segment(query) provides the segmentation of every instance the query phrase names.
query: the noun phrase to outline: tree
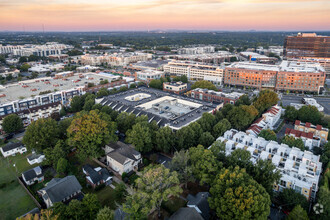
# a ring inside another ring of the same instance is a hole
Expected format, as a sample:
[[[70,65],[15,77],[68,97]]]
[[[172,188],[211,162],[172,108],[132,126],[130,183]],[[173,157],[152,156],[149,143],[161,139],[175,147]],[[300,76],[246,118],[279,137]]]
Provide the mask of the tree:
[[[120,201],[125,197],[127,193],[125,184],[123,183],[119,183],[121,184],[117,185],[114,191],[114,193],[116,201]]]
[[[26,216],[17,218],[19,220],[56,220],[60,217],[59,216],[54,214],[53,210],[49,209],[43,209],[39,212],[41,213],[31,214],[27,214]]]
[[[320,214],[321,219],[329,219],[330,217],[330,184],[329,186],[330,180],[330,164],[329,162],[325,170],[324,177],[322,181],[321,185],[319,189],[318,196],[318,203],[323,206],[323,212],[321,213]]]
[[[60,111],[61,112],[59,112],[61,117],[65,116],[67,114],[66,109],[65,107],[62,107]]]
[[[294,108],[296,107],[291,106],[287,106],[285,110],[285,115],[284,117],[290,121],[294,121],[296,120],[298,116],[298,111]]]
[[[263,137],[264,139],[268,141],[270,140],[277,141],[277,137],[275,132],[269,129],[265,129],[263,130],[259,133],[259,137]]]
[[[245,169],[240,169],[238,166],[233,169],[222,169],[211,186],[210,190],[211,196],[209,199],[209,204],[211,208],[215,210],[218,217],[224,219],[266,219],[270,212],[270,198],[265,189],[250,176],[245,171]]]
[[[78,112],[82,110],[83,104],[82,98],[79,96],[74,96],[71,101],[70,106],[70,111],[73,112]]]
[[[133,114],[129,114],[126,112],[122,112],[117,116],[116,120],[119,132],[125,133],[129,130],[127,129],[131,129],[135,122],[135,115]]]
[[[235,149],[226,159],[227,167],[234,167],[238,166],[241,168],[246,168],[248,171],[253,165],[251,161],[250,162],[251,156],[251,155],[249,151],[242,149]]]
[[[191,89],[194,89],[199,88],[212,90],[217,91],[217,89],[215,85],[211,82],[204,80],[200,80],[202,81],[197,81],[192,85]]]
[[[28,64],[23,64],[22,66],[21,64],[20,71],[23,72],[27,72],[29,68],[30,68],[32,67]]]
[[[60,158],[57,163],[57,165],[56,169],[57,173],[64,174],[65,174],[68,168],[68,161],[64,158]]]
[[[97,96],[96,94],[97,98],[99,98],[109,95],[109,90],[108,92],[107,88],[102,88],[97,92]]]
[[[132,194],[126,197],[126,201],[122,206],[123,211],[128,214],[129,218],[130,219],[134,220],[138,220],[147,219],[147,217],[149,213],[153,207],[152,201],[150,199],[150,195],[147,194],[139,191],[140,192],[138,192],[134,190]]]
[[[228,113],[226,117],[228,121],[229,121],[233,128],[240,130],[242,130],[248,127],[252,121],[253,120],[251,115],[241,107],[242,105],[238,107],[233,107]]]
[[[23,124],[22,120],[18,115],[14,114],[10,114],[3,119],[2,128],[6,133],[11,133],[16,132],[22,129],[23,128]]]
[[[101,205],[98,199],[96,194],[86,194],[83,199],[81,203],[82,203],[83,208],[86,220],[87,219],[95,219],[95,217],[98,213],[101,208]]]
[[[150,200],[152,205],[158,211],[158,215],[160,218],[160,209],[162,202],[168,201],[169,197],[172,196],[177,197],[182,191],[179,185],[179,180],[178,175],[175,171],[173,172],[166,168],[162,164],[157,166],[150,166],[146,168],[141,177],[136,180],[136,184],[137,186],[138,192],[143,194],[147,194]]]
[[[162,90],[163,88],[163,82],[159,79],[154,79],[149,82],[149,87]]]
[[[92,110],[93,105],[94,107],[95,101],[96,100],[90,99],[86,101],[85,102],[85,103],[83,107],[84,112],[85,111],[89,111]]]
[[[199,180],[201,184],[206,183],[210,184],[220,168],[222,167],[222,163],[218,162],[213,152],[207,149],[204,149],[204,147],[200,145],[196,146],[198,147],[193,147],[189,149],[189,154],[191,161],[191,165],[194,176]]]
[[[295,189],[284,188],[276,197],[279,204],[283,209],[291,211],[296,205],[299,205],[307,211],[309,205],[307,200],[306,197],[299,193],[294,190]]]
[[[228,103],[226,104],[225,104],[221,110],[221,112],[223,116],[223,117],[227,117],[227,116],[232,109],[234,109],[234,105]]]
[[[210,132],[206,132],[202,133],[201,137],[200,135],[199,143],[205,147],[209,147],[214,141],[214,138]]]
[[[250,99],[249,99],[248,95],[245,94],[241,96],[240,97],[235,103],[235,106],[246,105],[250,105],[251,103]]]
[[[113,220],[114,218],[114,214],[113,209],[112,211],[109,207],[105,206],[104,208],[100,209],[98,213],[97,212],[96,220]]]
[[[223,119],[220,121],[215,125],[214,126],[212,131],[213,133],[213,137],[217,138],[218,137],[222,136],[225,132],[231,128],[231,126],[230,122],[226,119]]]
[[[91,157],[97,157],[100,155],[101,149],[105,144],[111,141],[117,141],[113,139],[115,131],[110,129],[107,121],[101,119],[100,115],[98,110],[93,110],[88,113],[78,112],[67,130],[69,139],[68,140],[69,144],[77,148],[80,157],[83,159]]]
[[[57,165],[57,160],[58,162],[60,158],[65,158],[66,156],[66,152],[64,147],[64,142],[63,140],[59,140],[56,144],[54,148],[46,148],[43,152],[45,156],[46,160],[45,159],[44,164],[48,165],[52,165],[55,169]]]
[[[302,121],[303,122],[309,122],[315,125],[320,124],[321,124],[322,120],[322,115],[315,106],[314,106],[309,105],[301,107],[298,111],[298,120]]]
[[[290,147],[296,147],[302,150],[303,152],[305,149],[305,147],[303,142],[301,138],[296,138],[292,136],[286,135],[285,136],[282,141],[283,144],[287,144]]]
[[[299,205],[295,206],[294,208],[289,214],[287,218],[289,220],[298,220],[296,219],[303,220],[309,220],[307,212]]]
[[[173,138],[174,135],[172,131],[169,127],[166,126],[159,129],[156,133],[156,137],[155,141],[156,145],[156,149],[167,153],[171,151],[175,141]]]
[[[268,160],[261,160],[260,158],[254,166],[247,171],[249,175],[253,177],[253,179],[263,186],[270,196],[272,196],[273,192],[273,187],[274,183],[278,183],[281,177],[281,173],[280,172],[272,162]]]
[[[30,149],[35,149],[40,152],[44,149],[55,146],[59,137],[60,132],[57,123],[54,119],[50,118],[44,119],[45,118],[41,118],[36,121],[33,121],[27,128],[25,134],[23,138],[23,143]]]
[[[270,90],[264,90],[260,92],[258,97],[257,98],[254,102],[253,104],[255,107],[259,112],[259,113],[263,113],[265,110],[278,103],[279,99],[277,94],[274,92]]]
[[[205,132],[211,132],[215,122],[215,116],[209,113],[205,113],[207,112],[203,113],[202,117],[198,120],[198,122],[201,126],[202,130]]]
[[[131,89],[136,88],[136,84],[132,84],[128,87]]]
[[[152,141],[151,132],[148,126],[142,124],[142,123],[138,123],[134,125],[133,125],[132,129],[128,130],[126,133],[126,142],[130,143],[134,145],[136,150],[137,150],[144,153],[149,152],[152,150]]]
[[[177,150],[183,149],[187,149],[191,147],[196,146],[195,142],[195,137],[197,137],[197,135],[194,131],[190,126],[187,126],[182,128],[175,133],[176,139],[176,144]],[[199,140],[199,135],[198,138]]]
[[[190,158],[189,151],[185,150],[181,149],[183,150],[177,151],[175,152],[171,162],[170,163],[170,168],[172,171],[176,171],[178,174],[179,179],[181,183],[184,183],[186,189],[187,187],[187,183],[194,180],[192,172],[192,168],[190,164]]]

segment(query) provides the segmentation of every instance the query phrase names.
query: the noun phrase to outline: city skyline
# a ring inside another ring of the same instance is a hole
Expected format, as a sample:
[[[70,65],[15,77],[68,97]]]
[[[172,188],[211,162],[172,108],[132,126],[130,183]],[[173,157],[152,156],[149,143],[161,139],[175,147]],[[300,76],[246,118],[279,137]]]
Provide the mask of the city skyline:
[[[72,2],[61,0],[42,1],[38,0],[0,0],[0,31],[116,31],[125,31],[129,30],[138,31],[153,30],[157,29],[166,30],[209,30],[242,31],[252,30],[263,31],[325,31],[330,30],[330,2],[326,0],[224,0],[142,0],[138,1],[128,0],[121,2],[101,0],[92,1],[80,0]]]

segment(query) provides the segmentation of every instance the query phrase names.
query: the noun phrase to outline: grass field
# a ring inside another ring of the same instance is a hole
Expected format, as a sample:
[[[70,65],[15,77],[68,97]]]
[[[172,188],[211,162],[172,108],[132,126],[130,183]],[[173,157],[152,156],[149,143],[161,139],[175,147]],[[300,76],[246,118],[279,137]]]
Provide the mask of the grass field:
[[[26,154],[24,155],[18,155],[14,157],[6,158],[0,157],[0,216],[0,220],[10,220],[14,219],[36,207],[36,205],[18,182],[16,178],[16,168],[13,167],[13,163],[15,163],[19,174],[23,171],[27,170],[31,167],[28,163],[26,159]]]

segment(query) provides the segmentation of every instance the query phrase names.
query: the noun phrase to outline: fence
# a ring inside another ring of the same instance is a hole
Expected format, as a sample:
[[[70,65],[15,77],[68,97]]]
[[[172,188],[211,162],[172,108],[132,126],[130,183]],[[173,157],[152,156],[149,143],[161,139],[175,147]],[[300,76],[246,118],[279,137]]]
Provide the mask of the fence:
[[[40,204],[31,193],[29,190],[30,189],[27,189],[25,185],[21,180],[19,177],[17,177],[18,181],[28,194],[32,199],[39,209],[42,209],[42,206]]]

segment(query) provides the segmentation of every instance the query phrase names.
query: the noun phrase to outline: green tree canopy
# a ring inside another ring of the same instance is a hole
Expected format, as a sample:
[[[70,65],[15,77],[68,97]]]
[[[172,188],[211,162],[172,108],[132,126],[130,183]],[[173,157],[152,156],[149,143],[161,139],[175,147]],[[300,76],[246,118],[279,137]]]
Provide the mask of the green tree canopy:
[[[114,218],[114,211],[109,208],[110,207],[105,206],[105,207],[99,210],[96,217],[96,220],[113,220]]]
[[[162,164],[157,166],[150,166],[146,168],[141,177],[136,180],[137,189],[138,193],[147,194],[152,205],[158,211],[158,215],[160,215],[160,209],[162,202],[168,201],[170,196],[174,196],[175,197],[179,195],[182,191],[179,185],[180,184],[179,180],[178,175],[175,171],[173,172],[166,168]]]
[[[68,141],[70,145],[76,147],[78,151],[80,157],[83,159],[91,157],[97,157],[100,155],[101,149],[105,144],[111,141],[117,141],[112,137],[114,137],[115,129],[111,130],[109,128],[109,123],[106,121],[101,119],[100,115],[98,110],[93,110],[88,113],[81,112],[77,113],[71,124],[68,129],[68,137],[69,137]]]
[[[231,128],[231,124],[230,123],[227,119],[223,119],[220,121],[215,125],[214,124],[213,131],[213,136],[216,138],[222,136],[225,132]]]
[[[57,161],[57,164],[56,169],[57,173],[61,174],[65,174],[68,168],[68,162],[65,158],[61,158]]]
[[[269,141],[270,140],[277,141],[277,137],[275,132],[269,129],[265,129],[263,130],[259,133],[259,137],[263,137],[264,139]]]
[[[202,81],[197,81],[192,85],[191,89],[199,88],[212,90],[217,91],[217,90],[216,86],[212,83],[208,81],[204,80],[200,80]]]
[[[156,149],[167,153],[171,151],[174,145],[175,141],[175,140],[173,137],[174,135],[172,131],[169,127],[166,126],[159,129],[156,133],[156,141],[155,139],[156,145]]]
[[[215,122],[215,116],[209,113],[205,113],[207,112],[203,113],[202,117],[197,121],[201,126],[202,130],[205,132],[211,132]]]
[[[198,147],[193,147],[189,149],[189,154],[191,161],[191,165],[194,176],[195,177],[199,180],[200,180],[201,184],[206,183],[210,184],[213,180],[218,171],[222,166],[221,162],[217,161],[216,157],[211,150],[206,149],[201,145],[196,146]]]
[[[126,142],[130,143],[134,145],[136,150],[137,150],[144,153],[149,152],[152,150],[152,139],[151,132],[148,126],[142,123],[138,123],[134,125],[133,125],[132,129],[128,130],[126,133]]]
[[[235,106],[244,105],[250,105],[251,103],[250,99],[249,99],[248,95],[245,94],[241,96],[240,97],[235,103]]]
[[[287,220],[309,220],[307,212],[299,205],[295,206],[294,208],[289,214],[287,218]]]
[[[291,211],[296,205],[299,205],[307,211],[309,205],[306,197],[301,194],[293,189],[285,188],[281,192],[280,191],[276,197],[279,202],[279,204],[282,208],[283,209]]]
[[[42,118],[35,121],[33,121],[27,128],[25,134],[23,138],[23,143],[30,149],[35,149],[40,152],[47,148],[51,148],[55,146],[59,137],[60,132],[57,123],[54,119],[50,118],[46,119]]]
[[[260,92],[258,97],[257,98],[254,102],[253,104],[255,107],[259,112],[260,113],[262,113],[269,108],[274,105],[278,103],[279,99],[277,93],[274,92],[270,90],[264,90]]]
[[[290,121],[292,121],[292,122],[296,120],[298,116],[298,111],[294,108],[296,107],[291,106],[287,106],[285,109],[285,115],[284,117]]]
[[[287,144],[290,147],[296,147],[302,150],[303,152],[305,149],[305,147],[303,142],[301,138],[296,138],[292,136],[286,135],[285,136],[282,141],[283,144]]]
[[[163,88],[163,81],[159,79],[154,79],[149,82],[149,87],[162,90]]]
[[[187,183],[194,180],[192,172],[192,168],[190,164],[191,163],[190,158],[189,151],[185,150],[181,149],[183,150],[177,151],[175,152],[171,162],[170,165],[170,169],[177,172],[180,182],[185,184],[185,188],[187,188]]]
[[[199,143],[205,147],[209,147],[214,141],[214,138],[210,132],[206,132],[202,133],[201,137],[200,135]]]
[[[18,115],[14,114],[11,114],[7,116],[3,119],[2,125],[2,129],[7,133],[11,133],[16,132],[22,129],[23,128],[23,124],[22,120]]]
[[[322,115],[315,106],[307,105],[302,107],[298,110],[298,120],[302,121],[303,122],[309,122],[315,125],[323,123],[322,122]]]
[[[136,116],[133,114],[129,114],[126,112],[122,112],[117,116],[116,120],[119,132],[125,133],[130,129],[131,129],[135,122],[135,120]]]
[[[97,96],[96,94],[97,98],[99,98],[109,95],[109,90],[108,92],[107,88],[102,88],[97,92]]]
[[[250,176],[245,171],[245,169],[240,169],[238,166],[233,169],[222,169],[217,176],[210,189],[211,196],[209,199],[209,206],[215,210],[218,217],[224,219],[266,219],[270,212],[270,198],[265,189]]]

